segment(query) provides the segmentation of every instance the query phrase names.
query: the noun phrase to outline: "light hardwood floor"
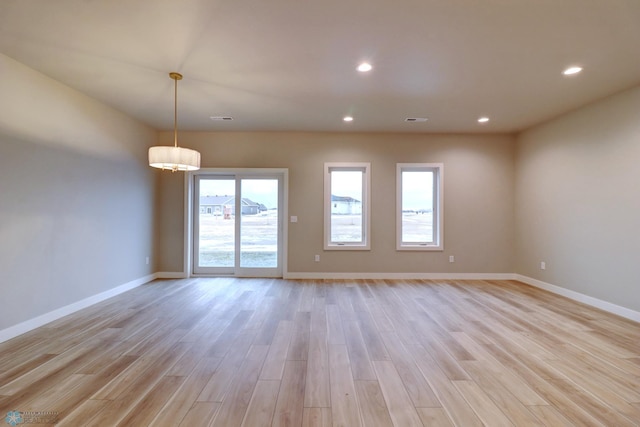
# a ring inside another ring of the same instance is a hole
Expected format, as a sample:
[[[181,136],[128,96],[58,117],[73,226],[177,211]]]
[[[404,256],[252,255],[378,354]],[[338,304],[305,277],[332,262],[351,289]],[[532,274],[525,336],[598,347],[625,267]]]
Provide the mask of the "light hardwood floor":
[[[634,426],[640,425],[640,325],[516,282],[506,281],[456,281],[378,280],[332,281],[212,278],[152,282],[0,345],[0,423],[8,411],[58,412],[58,426],[366,426]]]

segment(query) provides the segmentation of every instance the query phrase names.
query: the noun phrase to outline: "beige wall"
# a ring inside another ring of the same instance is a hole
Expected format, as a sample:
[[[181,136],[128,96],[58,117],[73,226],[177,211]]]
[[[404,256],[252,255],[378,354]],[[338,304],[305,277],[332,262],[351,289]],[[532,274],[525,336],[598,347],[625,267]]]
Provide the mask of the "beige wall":
[[[202,167],[289,168],[289,215],[298,215],[298,223],[289,224],[289,247],[288,268],[290,272],[445,273],[512,273],[514,268],[513,250],[514,240],[514,140],[511,136],[427,135],[328,133],[184,133],[180,133],[180,145],[202,151]],[[398,162],[444,162],[444,252],[399,252],[395,250],[395,169]],[[372,162],[372,251],[323,251],[323,162]],[[160,219],[162,239],[158,257],[160,271],[182,271],[183,226],[182,219],[183,182],[180,174],[166,174],[161,182],[162,206]],[[172,132],[160,133],[161,144],[172,144]],[[457,261],[452,265],[448,261],[449,255],[455,255]],[[321,263],[314,262],[314,254],[321,254]]]
[[[111,109],[4,56],[0,55],[0,183],[0,302],[0,331],[148,275],[155,271],[155,265],[146,265],[146,256],[153,256],[154,234],[154,190],[156,174],[146,166],[146,148],[156,140],[156,132]]]
[[[529,277],[640,312],[640,166],[640,88],[637,87],[532,129],[520,135],[517,140],[516,183],[517,252],[516,272]],[[546,270],[539,270],[540,261],[546,261]]]

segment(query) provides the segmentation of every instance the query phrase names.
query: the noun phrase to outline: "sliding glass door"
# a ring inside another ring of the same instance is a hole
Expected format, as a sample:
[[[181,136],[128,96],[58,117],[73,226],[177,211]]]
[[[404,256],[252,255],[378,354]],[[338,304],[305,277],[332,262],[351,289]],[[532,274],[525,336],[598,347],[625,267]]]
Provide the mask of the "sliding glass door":
[[[244,171],[240,173],[211,173],[194,175],[194,241],[193,272],[197,274],[230,275],[245,277],[282,277],[282,250],[283,174],[275,174],[253,173]]]

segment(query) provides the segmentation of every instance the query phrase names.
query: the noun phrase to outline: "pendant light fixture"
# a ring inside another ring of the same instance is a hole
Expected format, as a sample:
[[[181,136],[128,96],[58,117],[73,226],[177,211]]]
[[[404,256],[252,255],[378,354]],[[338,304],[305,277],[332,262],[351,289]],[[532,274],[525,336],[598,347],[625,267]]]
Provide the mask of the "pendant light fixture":
[[[174,146],[158,146],[150,147],[148,152],[149,166],[165,170],[178,171],[192,171],[200,169],[200,153],[194,150],[183,148],[178,146],[177,129],[177,82],[183,78],[181,74],[174,72],[168,74],[174,81]]]

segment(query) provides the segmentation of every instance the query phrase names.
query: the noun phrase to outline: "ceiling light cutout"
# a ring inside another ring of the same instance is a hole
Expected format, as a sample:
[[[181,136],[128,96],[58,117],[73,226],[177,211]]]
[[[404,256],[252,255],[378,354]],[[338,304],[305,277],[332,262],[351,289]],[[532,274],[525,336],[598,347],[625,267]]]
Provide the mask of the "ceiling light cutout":
[[[352,122],[354,120],[352,116],[345,116],[343,119],[344,122]]]
[[[582,67],[578,66],[571,66],[563,71],[563,73],[566,77],[567,76],[575,75],[579,73],[584,69]]]
[[[357,69],[358,71],[363,73],[371,71],[373,67],[372,66],[370,63],[366,62],[362,62],[362,63],[358,65]]]
[[[479,117],[477,121],[482,124],[489,122],[491,120],[487,117]]]
[[[403,121],[408,122],[425,122],[429,119],[426,118],[416,117],[408,117]]]

